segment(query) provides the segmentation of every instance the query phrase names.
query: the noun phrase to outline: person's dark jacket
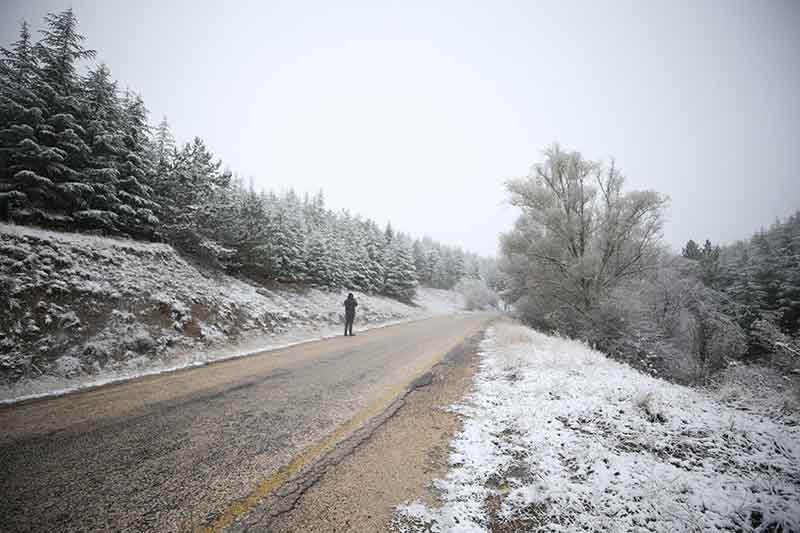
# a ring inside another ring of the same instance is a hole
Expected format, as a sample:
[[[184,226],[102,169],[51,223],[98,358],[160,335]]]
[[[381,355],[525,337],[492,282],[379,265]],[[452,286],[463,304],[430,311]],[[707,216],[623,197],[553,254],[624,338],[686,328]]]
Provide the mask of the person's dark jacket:
[[[346,317],[354,317],[356,312],[357,302],[355,298],[347,298],[344,302]]]

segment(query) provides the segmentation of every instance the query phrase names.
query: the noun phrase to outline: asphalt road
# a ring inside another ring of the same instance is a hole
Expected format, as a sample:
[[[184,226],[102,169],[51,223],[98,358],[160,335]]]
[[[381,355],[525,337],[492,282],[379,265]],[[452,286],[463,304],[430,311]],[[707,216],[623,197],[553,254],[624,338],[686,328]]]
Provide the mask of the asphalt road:
[[[190,370],[151,377],[61,397],[0,408],[0,531],[184,531],[227,524],[226,519],[241,515],[295,471],[300,471],[387,407],[406,387],[464,340],[484,328],[491,315],[466,315],[447,316],[368,331],[360,334],[314,342]]]

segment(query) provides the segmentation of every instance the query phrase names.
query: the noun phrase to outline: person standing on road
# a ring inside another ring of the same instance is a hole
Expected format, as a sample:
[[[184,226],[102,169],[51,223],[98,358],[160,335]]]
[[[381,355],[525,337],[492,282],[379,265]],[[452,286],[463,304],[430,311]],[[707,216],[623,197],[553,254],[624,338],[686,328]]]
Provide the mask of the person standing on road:
[[[345,336],[354,336],[352,330],[353,324],[355,317],[356,308],[358,304],[352,293],[349,293],[347,298],[344,302],[345,312]]]

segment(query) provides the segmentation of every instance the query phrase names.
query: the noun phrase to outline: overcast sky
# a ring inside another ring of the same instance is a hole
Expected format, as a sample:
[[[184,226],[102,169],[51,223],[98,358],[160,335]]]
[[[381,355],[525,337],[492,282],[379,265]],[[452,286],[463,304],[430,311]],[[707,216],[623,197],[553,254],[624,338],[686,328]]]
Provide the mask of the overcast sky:
[[[44,13],[74,7],[89,47],[99,50],[98,60],[108,63],[115,78],[143,95],[155,124],[166,114],[179,142],[200,135],[228,167],[261,187],[314,192],[322,187],[330,207],[347,209],[417,236],[425,235],[484,254],[496,254],[498,233],[510,228],[516,213],[505,202],[503,180],[526,174],[552,140],[596,158],[616,157],[632,188],[651,188],[672,197],[665,237],[676,249],[689,238],[729,243],[800,209],[800,1],[539,2],[529,1],[278,2],[0,0],[0,42],[5,46],[14,40],[23,17],[38,30]]]

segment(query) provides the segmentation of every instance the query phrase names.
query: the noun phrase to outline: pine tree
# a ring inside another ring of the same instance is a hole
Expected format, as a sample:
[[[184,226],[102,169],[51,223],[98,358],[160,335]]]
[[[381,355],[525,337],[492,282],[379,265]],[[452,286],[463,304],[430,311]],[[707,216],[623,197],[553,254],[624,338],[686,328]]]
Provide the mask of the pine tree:
[[[698,260],[701,258],[702,254],[701,250],[696,242],[690,239],[686,244],[682,251],[682,256],[689,259]]]
[[[140,95],[127,92],[122,102],[123,108],[121,128],[122,140],[121,162],[119,166],[120,178],[118,185],[118,195],[120,202],[115,207],[115,211],[123,218],[126,229],[147,234],[151,233],[159,222],[156,213],[160,210],[160,206],[154,199],[155,170],[149,157],[149,127],[147,123],[148,111]],[[227,175],[219,186],[226,187],[229,183],[230,175]]]
[[[779,257],[776,264],[782,273],[778,290],[778,300],[780,307],[780,326],[783,332],[790,335],[797,335],[800,331],[800,212],[797,212],[778,228],[777,232]]]
[[[45,20],[47,28],[42,30],[43,38],[38,44],[37,51],[42,65],[41,69],[43,80],[47,83],[60,95],[69,96],[78,92],[79,88],[76,63],[81,60],[94,58],[97,52],[83,47],[84,36],[77,31],[78,21],[72,9],[72,7],[60,13],[50,13],[46,15]]]
[[[95,52],[82,47],[84,37],[77,32],[77,20],[71,9],[58,14],[48,14],[42,40],[32,46],[27,26],[23,25],[19,40],[10,51],[4,50],[3,86],[8,87],[0,104],[3,123],[1,138],[5,162],[1,178],[2,192],[11,193],[15,205],[4,208],[18,222],[71,226],[74,210],[83,207],[96,195],[83,172],[89,165],[92,150],[85,140],[88,133],[79,121],[88,114],[86,96],[77,73],[77,62],[94,57]]]
[[[40,66],[40,76],[36,90],[45,105],[45,115],[37,136],[41,150],[40,154],[45,163],[29,170],[44,179],[36,179],[36,188],[43,191],[52,184],[67,183],[86,183],[82,171],[90,166],[91,148],[85,141],[87,134],[79,119],[87,115],[87,105],[77,70],[79,61],[90,59],[96,55],[96,51],[83,47],[84,36],[78,32],[78,20],[71,8],[60,13],[50,13],[45,17],[46,29],[42,30],[43,37],[35,47]],[[40,206],[46,210],[62,207],[57,204],[58,194],[44,194]],[[112,216],[103,220],[111,223]]]
[[[451,289],[463,278],[466,272],[465,269],[463,253],[461,250],[450,250],[448,254],[445,257],[445,273],[446,280],[444,288]]]
[[[175,154],[175,140],[173,136],[166,116],[164,116],[154,131],[152,142],[150,144],[150,158],[154,166],[154,177],[157,189],[161,188],[161,179],[171,171]]]
[[[345,241],[347,244],[347,249],[346,258],[348,263],[347,268],[350,273],[348,288],[354,289],[364,292],[370,292],[372,289],[371,283],[370,258],[367,245],[368,239],[367,235],[364,231],[364,226],[358,221],[348,221],[347,232],[349,238]]]
[[[435,247],[428,251],[428,261],[430,272],[431,285],[436,288],[442,289],[447,287],[447,274],[444,261],[440,247]]]
[[[40,179],[47,161],[38,142],[37,131],[42,121],[44,103],[31,88],[38,78],[38,67],[27,22],[22,22],[18,40],[12,44],[10,49],[0,48],[0,220],[6,220],[30,205],[36,200],[38,191],[18,173],[38,169]],[[53,188],[44,182],[45,190],[41,194],[54,194]]]
[[[330,236],[327,232],[318,229],[313,231],[309,237],[306,259],[307,280],[321,286],[335,286],[336,274],[332,259],[333,245],[331,241]]]
[[[431,281],[430,276],[430,271],[428,263],[428,258],[423,243],[419,240],[415,240],[413,246],[414,263],[419,282],[430,285]]]
[[[267,253],[270,262],[269,270],[273,278],[279,281],[296,282],[302,282],[307,278],[306,248],[306,228],[300,214],[296,200],[289,198],[283,202],[277,203],[270,217],[270,235]]]
[[[218,205],[218,216],[212,237],[226,247],[236,250],[236,260],[231,266],[236,269],[243,269],[249,274],[261,279],[269,277],[269,258],[268,254],[269,230],[269,220],[267,212],[267,199],[265,195],[256,193],[251,181],[249,189],[245,189],[238,178],[229,189],[219,196]]]
[[[119,204],[118,185],[120,174],[120,165],[124,152],[121,132],[122,110],[118,95],[116,82],[111,79],[110,71],[104,63],[90,71],[84,83],[84,94],[86,101],[85,118],[84,122],[85,140],[91,152],[86,165],[81,171],[79,180],[59,184],[69,211],[85,226],[115,232],[118,228],[119,209],[114,208]]]
[[[385,271],[384,261],[386,244],[385,243],[385,237],[374,222],[369,221],[365,223],[366,246],[368,261],[366,266],[369,283],[369,292],[376,293],[382,292],[384,287]]]
[[[383,292],[387,295],[402,301],[411,302],[416,293],[417,283],[417,278],[414,266],[413,258],[413,254],[408,243],[404,239],[396,238],[389,244],[387,251],[387,260],[385,278]]]
[[[707,286],[713,288],[718,288],[720,247],[718,246],[713,246],[709,240],[706,240],[699,258],[702,273],[701,276],[703,283]]]

